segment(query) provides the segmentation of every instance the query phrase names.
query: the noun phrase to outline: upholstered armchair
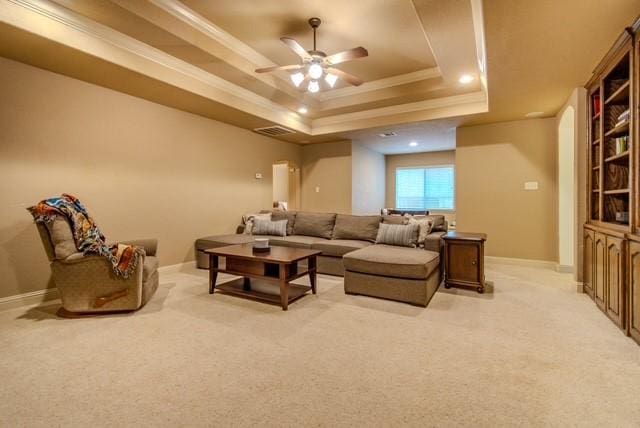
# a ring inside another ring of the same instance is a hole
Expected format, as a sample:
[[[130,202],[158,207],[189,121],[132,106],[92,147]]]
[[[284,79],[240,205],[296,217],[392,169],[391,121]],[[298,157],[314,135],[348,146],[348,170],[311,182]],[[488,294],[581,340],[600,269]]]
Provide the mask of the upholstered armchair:
[[[122,242],[120,243],[134,245],[144,248],[145,254],[139,261],[133,274],[126,279],[116,276],[112,269],[112,265],[105,257],[98,255],[85,256],[77,251],[70,225],[66,219],[56,218],[52,223],[46,224],[36,223],[41,239],[50,262],[53,279],[59,291],[64,311],[71,313],[92,313],[136,310],[143,306],[152,296],[159,284],[158,261],[156,255],[157,243],[155,239]]]

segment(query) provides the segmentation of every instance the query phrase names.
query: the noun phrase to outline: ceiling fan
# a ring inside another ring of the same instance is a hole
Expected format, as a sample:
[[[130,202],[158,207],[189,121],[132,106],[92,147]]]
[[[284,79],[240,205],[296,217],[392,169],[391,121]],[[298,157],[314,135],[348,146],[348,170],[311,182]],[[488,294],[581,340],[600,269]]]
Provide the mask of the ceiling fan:
[[[352,60],[368,56],[368,51],[362,47],[358,47],[327,56],[324,52],[317,50],[316,43],[316,31],[322,21],[318,18],[314,17],[308,21],[313,29],[313,50],[306,51],[296,40],[286,37],[279,39],[283,42],[302,59],[302,64],[298,64],[281,66],[274,66],[256,69],[256,73],[263,73],[281,70],[290,71],[297,71],[290,76],[295,86],[299,87],[304,83],[308,82],[307,87],[308,91],[314,93],[319,91],[320,87],[320,80],[324,75],[324,80],[329,87],[333,87],[339,78],[355,86],[361,85],[364,82],[359,78],[334,67],[335,65]]]

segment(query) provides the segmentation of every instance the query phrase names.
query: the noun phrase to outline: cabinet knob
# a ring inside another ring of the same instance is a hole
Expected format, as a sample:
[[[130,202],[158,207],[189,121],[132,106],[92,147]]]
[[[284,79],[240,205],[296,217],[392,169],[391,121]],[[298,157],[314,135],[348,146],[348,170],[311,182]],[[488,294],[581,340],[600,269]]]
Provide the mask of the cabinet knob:
[[[476,260],[472,261],[472,265],[474,265],[474,266],[478,263],[475,261]]]

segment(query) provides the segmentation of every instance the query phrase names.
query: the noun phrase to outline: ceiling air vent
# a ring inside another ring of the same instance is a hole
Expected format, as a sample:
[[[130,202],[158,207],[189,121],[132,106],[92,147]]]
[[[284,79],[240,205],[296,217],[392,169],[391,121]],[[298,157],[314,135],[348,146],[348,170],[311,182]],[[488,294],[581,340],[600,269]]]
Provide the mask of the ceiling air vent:
[[[379,134],[378,135],[383,138],[385,138],[395,136],[397,135],[397,133],[392,131],[389,131]]]
[[[272,137],[276,137],[284,135],[291,134],[295,133],[295,131],[281,126],[276,125],[274,126],[265,127],[259,128],[254,128],[254,132],[264,135]]]

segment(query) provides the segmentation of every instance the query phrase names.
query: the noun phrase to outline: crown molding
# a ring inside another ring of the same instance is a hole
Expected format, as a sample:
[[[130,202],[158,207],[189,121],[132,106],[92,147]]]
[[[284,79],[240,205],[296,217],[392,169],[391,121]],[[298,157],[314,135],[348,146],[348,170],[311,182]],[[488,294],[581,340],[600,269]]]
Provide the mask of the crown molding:
[[[457,106],[482,102],[486,102],[487,98],[483,91],[479,91],[466,94],[452,96],[391,106],[384,107],[362,111],[331,116],[312,120],[312,128],[365,119],[370,119],[383,116],[402,114],[425,110],[430,110]]]
[[[310,133],[311,129],[297,114],[279,104],[223,79],[204,70],[172,56],[162,51],[53,3],[43,0],[8,0],[8,4],[13,4],[63,25],[70,29],[78,31],[107,43],[113,47],[123,50],[157,64],[181,75],[194,79],[207,86],[223,92],[247,103],[260,107],[262,111],[251,111],[250,113],[267,120],[285,124],[299,132]],[[75,45],[70,44],[68,40],[60,40],[65,36],[49,26],[38,26],[27,18],[21,22],[17,22],[18,16],[0,5],[0,20],[41,36],[86,52],[97,57],[105,58],[105,50],[98,52],[88,50],[86,45],[74,38]],[[108,61],[132,69],[136,68],[129,64],[123,64],[124,60],[121,55],[113,55]],[[231,107],[243,110],[243,106],[236,103],[227,97],[224,102],[211,97],[214,101],[221,102]]]
[[[197,29],[225,47],[243,57],[257,66],[268,67],[276,64],[240,40],[236,38],[182,3],[175,0],[147,0],[151,3],[175,17]]]
[[[319,94],[317,97],[320,101],[325,101],[342,97],[357,95],[367,92],[384,89],[395,86],[431,79],[437,78],[442,76],[440,69],[438,67],[434,67],[413,72],[367,82],[359,86],[352,86],[333,90]]]

